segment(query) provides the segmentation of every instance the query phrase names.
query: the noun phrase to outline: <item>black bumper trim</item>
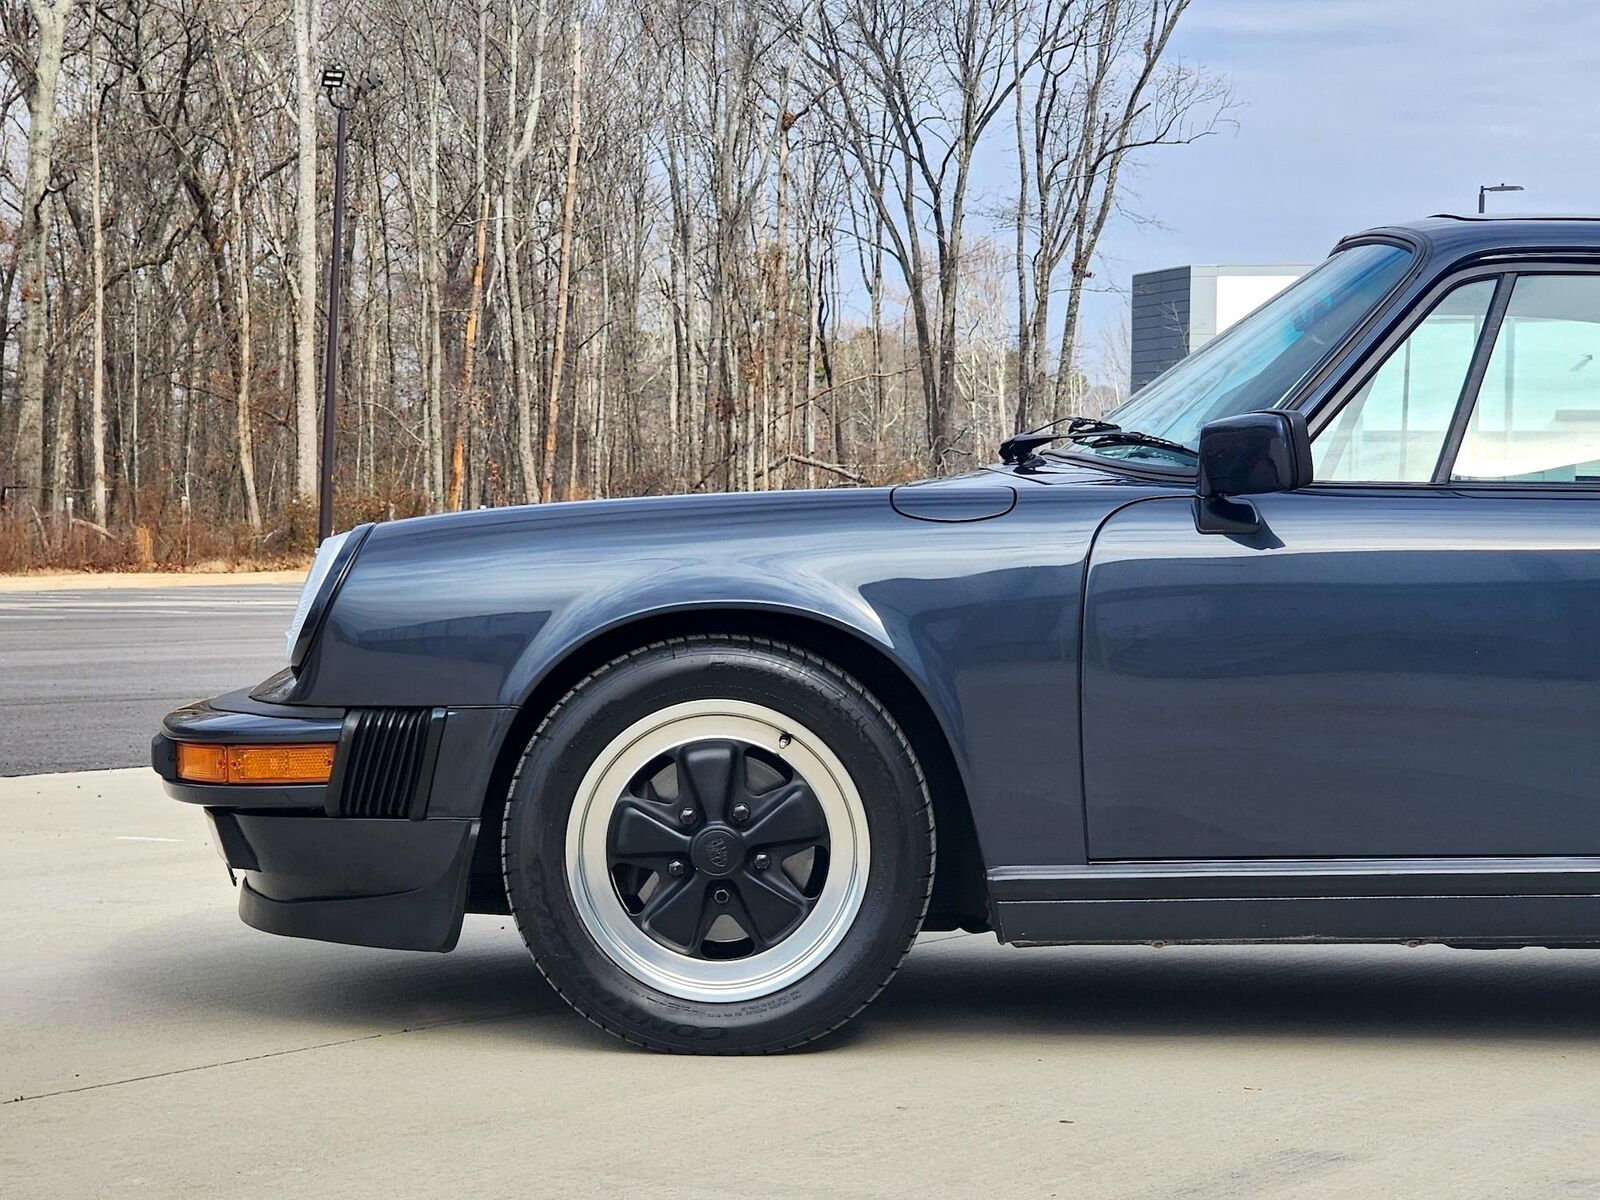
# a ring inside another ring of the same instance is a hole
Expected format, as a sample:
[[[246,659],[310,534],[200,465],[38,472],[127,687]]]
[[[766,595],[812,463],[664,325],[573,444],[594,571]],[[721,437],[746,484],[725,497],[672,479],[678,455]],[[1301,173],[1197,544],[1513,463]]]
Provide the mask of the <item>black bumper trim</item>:
[[[476,820],[354,821],[276,813],[246,813],[212,810],[220,844],[231,868],[244,874],[239,903],[240,917],[252,927],[282,935],[374,947],[442,952],[452,949],[459,938],[479,825]]]
[[[215,810],[286,810],[320,814],[325,810],[327,787],[321,784],[301,785],[244,785],[196,784],[163,778],[163,786],[166,794],[173,799]]]

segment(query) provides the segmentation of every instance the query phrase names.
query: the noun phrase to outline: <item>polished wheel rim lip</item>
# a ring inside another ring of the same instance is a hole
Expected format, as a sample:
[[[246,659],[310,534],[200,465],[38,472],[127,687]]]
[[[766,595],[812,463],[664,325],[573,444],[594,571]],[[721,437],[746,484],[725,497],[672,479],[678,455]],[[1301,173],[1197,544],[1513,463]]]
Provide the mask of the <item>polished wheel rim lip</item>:
[[[846,937],[865,896],[871,845],[864,808],[855,783],[838,758],[814,732],[778,711],[746,701],[712,698],[665,707],[635,723],[612,740],[590,766],[578,788],[568,822],[565,853],[568,884],[580,920],[605,955],[639,981],[668,994],[687,1000],[730,1003],[759,998],[781,990],[815,970]],[[828,825],[829,855],[826,878],[810,912],[788,936],[768,949],[739,958],[720,960],[697,958],[672,950],[640,929],[618,895],[609,870],[608,833],[614,809],[637,773],[653,760],[680,747],[700,741],[739,741],[780,759],[811,787]]]

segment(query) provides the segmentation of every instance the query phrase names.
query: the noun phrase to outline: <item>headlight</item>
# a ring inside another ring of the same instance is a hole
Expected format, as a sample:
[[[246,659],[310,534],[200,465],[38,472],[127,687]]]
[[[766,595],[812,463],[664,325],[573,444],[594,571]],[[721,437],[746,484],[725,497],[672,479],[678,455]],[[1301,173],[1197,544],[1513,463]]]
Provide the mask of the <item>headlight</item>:
[[[351,530],[331,536],[321,543],[305,583],[285,639],[286,656],[291,666],[299,667],[331,598],[371,525],[363,525]]]

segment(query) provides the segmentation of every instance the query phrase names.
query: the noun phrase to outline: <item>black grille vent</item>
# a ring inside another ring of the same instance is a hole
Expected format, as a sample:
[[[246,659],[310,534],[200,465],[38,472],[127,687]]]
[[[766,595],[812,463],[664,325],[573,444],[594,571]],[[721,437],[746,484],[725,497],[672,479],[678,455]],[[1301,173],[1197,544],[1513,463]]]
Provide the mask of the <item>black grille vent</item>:
[[[330,789],[330,801],[336,816],[421,819],[425,812],[444,714],[442,709],[350,709],[345,719]]]

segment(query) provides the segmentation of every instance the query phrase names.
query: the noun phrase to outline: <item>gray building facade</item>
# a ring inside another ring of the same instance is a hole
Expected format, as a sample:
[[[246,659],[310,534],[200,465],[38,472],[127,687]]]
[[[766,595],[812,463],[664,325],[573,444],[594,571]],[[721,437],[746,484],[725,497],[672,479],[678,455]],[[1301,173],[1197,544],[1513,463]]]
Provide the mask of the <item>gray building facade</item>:
[[[1135,392],[1311,269],[1308,264],[1273,264],[1265,265],[1189,265],[1135,274],[1132,289],[1130,390]]]

